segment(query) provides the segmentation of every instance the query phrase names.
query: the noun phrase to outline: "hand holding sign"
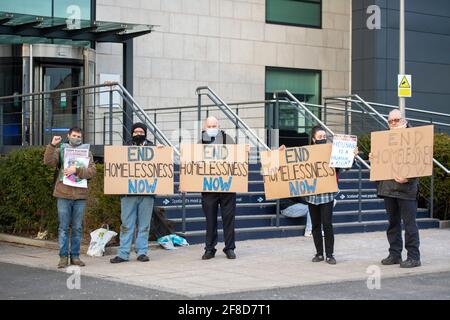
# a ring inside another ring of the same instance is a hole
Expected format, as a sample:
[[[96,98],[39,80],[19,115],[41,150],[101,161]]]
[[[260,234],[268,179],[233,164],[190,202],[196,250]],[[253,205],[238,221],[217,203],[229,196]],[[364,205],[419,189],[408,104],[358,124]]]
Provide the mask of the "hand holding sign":
[[[64,174],[65,176],[69,176],[76,173],[76,166],[71,166],[65,169],[64,170]]]

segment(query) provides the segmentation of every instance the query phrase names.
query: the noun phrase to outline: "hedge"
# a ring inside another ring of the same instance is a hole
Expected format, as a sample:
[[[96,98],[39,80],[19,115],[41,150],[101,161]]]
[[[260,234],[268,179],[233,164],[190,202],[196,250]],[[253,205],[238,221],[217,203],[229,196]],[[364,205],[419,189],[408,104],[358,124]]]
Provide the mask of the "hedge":
[[[0,232],[29,236],[36,236],[39,231],[47,230],[49,238],[56,239],[58,224],[56,201],[52,194],[53,190],[55,169],[45,166],[43,162],[44,147],[30,147],[16,150],[1,158],[0,163]],[[96,164],[97,176],[89,182],[89,191],[83,229],[84,235],[83,239],[91,239],[88,235],[91,231],[97,229],[103,224],[109,224],[110,229],[120,232],[120,196],[103,195],[103,164]]]

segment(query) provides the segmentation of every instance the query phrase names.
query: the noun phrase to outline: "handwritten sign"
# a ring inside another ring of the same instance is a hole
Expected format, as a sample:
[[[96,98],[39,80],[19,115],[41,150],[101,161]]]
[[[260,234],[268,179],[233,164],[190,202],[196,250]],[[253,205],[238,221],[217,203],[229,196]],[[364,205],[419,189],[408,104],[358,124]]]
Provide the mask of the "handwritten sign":
[[[433,131],[433,125],[414,128],[396,129],[385,131],[371,132],[371,151],[372,155],[370,177],[370,181],[390,180],[397,176],[405,178],[428,176],[432,175],[433,147],[433,142],[434,138]]]
[[[353,135],[349,135],[335,134],[333,137],[332,151],[330,161],[330,167],[345,168],[351,168],[353,164],[354,160],[354,151],[357,146],[357,137]]]
[[[74,166],[78,168],[88,168],[90,159],[89,156],[89,149],[75,148],[69,148],[65,147],[64,150],[64,169]],[[76,174],[71,174],[73,175],[63,177],[63,184],[74,187],[83,188],[87,188],[87,180],[79,178]]]
[[[261,152],[262,173],[264,180],[264,185],[266,200],[295,197],[312,195],[338,191],[335,169],[330,167],[329,162],[332,148],[331,144],[325,144],[323,145],[317,145],[301,147],[289,148],[283,151],[278,150]]]
[[[111,194],[143,195],[160,194],[166,195],[173,194],[174,178],[173,149],[169,147],[131,146],[105,146],[104,157],[104,194]]]
[[[180,190],[187,192],[248,192],[248,156],[245,145],[219,144],[182,144],[180,147]]]

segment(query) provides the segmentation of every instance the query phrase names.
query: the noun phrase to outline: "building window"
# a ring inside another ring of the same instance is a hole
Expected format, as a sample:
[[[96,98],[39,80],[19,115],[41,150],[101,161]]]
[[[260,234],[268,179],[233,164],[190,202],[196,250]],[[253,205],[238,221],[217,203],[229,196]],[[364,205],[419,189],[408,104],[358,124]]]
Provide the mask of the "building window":
[[[266,100],[272,100],[274,92],[279,91],[287,90],[291,93],[301,102],[317,105],[319,105],[321,100],[321,71],[315,70],[310,70],[268,67],[266,69],[265,95]],[[280,102],[278,110],[274,104],[268,104],[266,107],[266,127],[271,128],[280,128],[279,142],[287,146],[302,145],[308,144],[310,131],[313,126],[317,124],[306,117],[291,105],[287,103]],[[320,112],[319,108],[315,106],[308,106],[309,110],[318,116]],[[277,118],[279,123],[275,123]],[[282,94],[278,97],[283,98]]]
[[[91,20],[91,0],[17,0],[12,1],[0,1],[0,11],[10,13],[26,14],[38,16],[65,18],[71,17],[75,15],[83,20]]]
[[[279,24],[321,28],[322,20],[321,18],[322,0],[266,0],[266,22],[270,23]]]

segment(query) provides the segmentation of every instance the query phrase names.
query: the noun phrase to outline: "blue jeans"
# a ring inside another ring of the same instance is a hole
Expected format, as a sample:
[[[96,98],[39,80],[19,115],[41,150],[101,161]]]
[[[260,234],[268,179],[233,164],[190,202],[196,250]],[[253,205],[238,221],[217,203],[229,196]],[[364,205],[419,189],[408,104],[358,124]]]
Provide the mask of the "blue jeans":
[[[121,219],[122,225],[121,225],[119,257],[125,260],[129,260],[130,253],[136,225],[138,229],[135,245],[137,255],[147,255],[148,251],[148,241],[150,228],[150,224],[153,211],[154,197],[146,195],[144,196],[125,196],[121,198]]]
[[[71,226],[72,231],[70,249],[70,256],[73,258],[78,258],[80,254],[80,246],[82,231],[82,225],[86,200],[72,200],[60,198],[57,198],[57,205],[59,222],[58,235],[60,250],[59,256],[64,257],[68,257],[69,253],[68,243],[69,245],[69,227]]]

